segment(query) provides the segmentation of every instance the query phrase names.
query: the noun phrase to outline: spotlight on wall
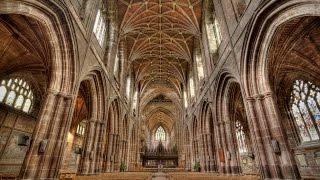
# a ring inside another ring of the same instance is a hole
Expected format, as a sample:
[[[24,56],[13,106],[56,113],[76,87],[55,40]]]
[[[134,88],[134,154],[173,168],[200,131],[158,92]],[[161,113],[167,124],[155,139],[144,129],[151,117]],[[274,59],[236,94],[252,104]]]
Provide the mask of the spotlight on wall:
[[[18,145],[21,146],[27,146],[30,138],[29,137],[29,136],[22,134],[21,133],[18,137]]]

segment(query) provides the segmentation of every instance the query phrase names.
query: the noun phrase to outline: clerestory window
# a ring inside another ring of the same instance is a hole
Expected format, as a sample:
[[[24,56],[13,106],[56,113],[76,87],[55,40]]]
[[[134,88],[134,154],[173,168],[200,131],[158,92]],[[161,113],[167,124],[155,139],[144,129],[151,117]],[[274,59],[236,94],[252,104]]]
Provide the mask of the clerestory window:
[[[101,10],[99,9],[96,15],[95,23],[94,24],[93,31],[101,47],[102,46],[103,46],[104,41],[105,37],[106,29],[105,19],[102,13],[101,14]]]
[[[211,54],[216,53],[221,42],[221,36],[219,24],[216,18],[215,18],[211,21],[213,22],[206,23],[207,34],[209,46],[209,49]]]

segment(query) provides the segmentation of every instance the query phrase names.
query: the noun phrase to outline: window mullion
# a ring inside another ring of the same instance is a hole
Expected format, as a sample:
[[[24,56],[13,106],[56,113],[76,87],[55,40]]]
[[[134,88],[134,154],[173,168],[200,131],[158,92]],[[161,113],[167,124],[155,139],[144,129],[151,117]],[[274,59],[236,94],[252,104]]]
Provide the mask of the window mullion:
[[[320,133],[315,119],[312,112],[311,111],[310,107],[309,106],[308,102],[309,92],[304,100],[304,103],[307,109],[309,115],[312,121],[314,127],[318,135],[318,140],[320,136]]]

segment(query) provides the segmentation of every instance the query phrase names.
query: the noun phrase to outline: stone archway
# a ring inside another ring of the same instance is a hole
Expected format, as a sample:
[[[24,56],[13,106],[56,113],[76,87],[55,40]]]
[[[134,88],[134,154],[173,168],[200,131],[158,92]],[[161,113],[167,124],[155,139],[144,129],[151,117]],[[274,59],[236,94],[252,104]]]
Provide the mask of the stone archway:
[[[242,95],[240,85],[235,82],[231,82],[226,91],[226,98],[225,102],[227,107],[227,114],[229,114],[228,119],[227,117],[226,122],[230,132],[228,139],[228,141],[235,143],[231,147],[229,143],[231,155],[231,159],[234,158],[234,163],[231,168],[231,172],[235,173],[250,174],[257,174],[256,163],[254,152],[252,137],[254,136],[252,131],[250,122],[247,117],[246,112],[245,106]],[[233,152],[234,156],[232,156]]]
[[[293,46],[298,37],[294,38],[296,29],[304,27],[299,25],[294,27],[287,36],[286,40],[280,42],[281,37],[276,34],[286,31],[280,27],[285,25],[283,24],[298,23],[293,21],[308,16],[319,16],[319,11],[320,5],[318,1],[289,1],[282,4],[277,4],[272,2],[267,3],[262,9],[258,10],[251,22],[245,43],[245,47],[243,53],[243,59],[240,64],[241,68],[241,76],[243,79],[244,89],[248,104],[248,108],[250,116],[253,121],[257,138],[262,138],[256,143],[260,153],[262,174],[264,178],[300,178],[300,174],[298,170],[297,165],[288,141],[284,124],[281,120],[281,116],[277,102],[277,93],[274,88],[278,85],[274,80],[278,78],[281,79],[282,73],[288,73],[289,69],[296,71],[302,66],[296,64],[292,61],[293,64],[286,64],[285,60],[293,57],[282,56],[290,53],[288,47]],[[276,41],[279,45],[283,42],[288,43],[277,50],[278,54],[272,54],[272,47]],[[263,133],[258,129],[267,129]],[[302,36],[303,38],[304,34],[299,34]]]
[[[219,140],[215,143],[218,149],[217,153],[220,166],[219,172],[225,172],[223,173],[233,174],[246,173],[248,168],[247,161],[250,160],[250,173],[254,172],[255,164],[261,163],[259,158],[259,154],[257,150],[250,145],[255,141],[254,137],[256,132],[252,131],[252,119],[247,118],[247,108],[245,103],[243,100],[243,95],[241,87],[237,79],[233,75],[226,71],[225,71],[220,74],[219,79],[217,82],[216,109],[216,115],[218,127],[217,128],[218,133],[216,134]],[[239,131],[243,136],[239,138],[238,135]],[[250,157],[246,156],[250,152]],[[253,160],[253,154],[256,156]],[[243,144],[246,148],[242,148]],[[245,143],[242,142],[246,139]]]
[[[202,103],[200,110],[200,127],[201,145],[202,151],[201,149],[202,155],[202,162],[203,170],[207,172],[217,171],[216,170],[217,166],[216,165],[216,157],[214,139],[214,135],[213,116],[210,104],[210,103],[206,102],[206,101]]]
[[[108,122],[107,129],[108,131],[106,135],[106,143],[105,150],[104,150],[106,158],[105,162],[104,171],[109,172],[118,171],[120,163],[118,158],[119,154],[118,147],[119,149],[120,134],[119,127],[120,129],[119,123],[120,125],[120,112],[119,108],[118,99],[114,99],[109,106],[107,124]]]
[[[85,132],[82,147],[81,159],[79,164],[77,173],[82,174],[91,174],[102,171],[103,153],[102,149],[104,145],[103,141],[105,140],[106,133],[106,115],[102,112],[104,112],[106,106],[107,98],[106,78],[102,72],[98,69],[96,70],[91,70],[88,74],[80,84],[79,93],[81,93],[81,85],[85,83],[86,91],[86,99],[88,112],[87,114]]]
[[[61,123],[66,123],[70,121],[70,117],[68,114],[72,112],[72,106],[74,99],[72,95],[75,91],[75,87],[78,67],[75,54],[76,50],[74,44],[74,36],[71,32],[72,27],[69,22],[69,17],[63,15],[59,16],[52,12],[64,12],[63,8],[56,5],[49,4],[49,2],[36,2],[32,3],[25,1],[0,1],[0,12],[1,16],[14,17],[24,16],[30,23],[35,22],[40,24],[42,33],[48,38],[47,44],[42,47],[47,47],[47,53],[43,56],[40,55],[40,59],[46,62],[44,68],[50,72],[48,78],[48,86],[45,86],[43,94],[46,94],[42,103],[37,122],[33,135],[32,145],[28,151],[20,173],[20,178],[49,178],[58,176],[64,147],[65,143],[59,143],[67,138],[65,131],[68,127],[60,126]],[[30,69],[42,68],[34,66]],[[56,153],[53,157],[53,152],[60,152]],[[19,34],[19,30],[14,32]],[[9,74],[14,72],[4,72]]]

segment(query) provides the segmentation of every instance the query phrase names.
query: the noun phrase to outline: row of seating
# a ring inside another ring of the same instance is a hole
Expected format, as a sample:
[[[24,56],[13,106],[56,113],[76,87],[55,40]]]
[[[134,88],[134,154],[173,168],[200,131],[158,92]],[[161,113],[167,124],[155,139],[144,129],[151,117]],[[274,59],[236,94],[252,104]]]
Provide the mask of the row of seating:
[[[218,180],[258,180],[260,179],[259,176],[247,175],[242,175],[244,176],[239,175],[231,176],[224,175],[220,175],[217,173],[208,173],[190,172],[175,172],[171,173],[168,173],[169,177],[170,180],[213,180],[211,179]]]
[[[240,176],[242,175],[232,176],[220,175],[217,173],[209,173],[187,172],[169,172],[168,174],[167,172],[167,177],[171,180],[213,180],[211,179],[218,180],[260,180],[259,176],[248,175]],[[76,179],[79,180],[104,180],[102,179],[111,180],[151,180],[152,178],[153,173],[149,172],[128,172],[122,173],[118,172],[120,173],[107,173],[91,176],[77,176]]]
[[[102,179],[111,180],[151,180],[152,174],[154,173],[148,172],[117,172],[113,173],[105,173],[97,175],[89,176],[78,176],[77,175],[76,180],[104,180]]]

